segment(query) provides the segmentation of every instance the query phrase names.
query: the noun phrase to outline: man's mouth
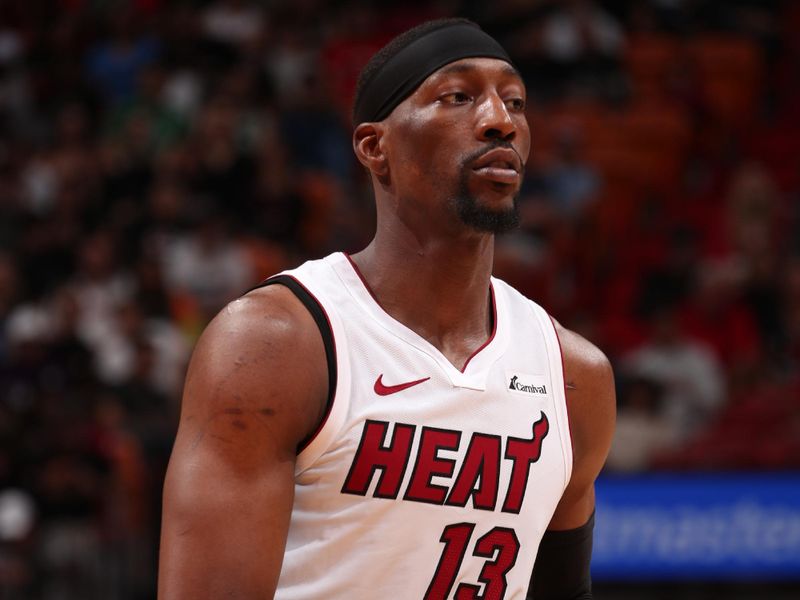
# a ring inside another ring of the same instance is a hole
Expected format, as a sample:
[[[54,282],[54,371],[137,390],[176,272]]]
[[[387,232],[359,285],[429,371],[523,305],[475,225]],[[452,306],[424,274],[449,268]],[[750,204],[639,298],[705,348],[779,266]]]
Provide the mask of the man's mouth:
[[[484,167],[473,169],[475,173],[482,177],[499,183],[510,184],[518,183],[519,175],[511,166],[506,164],[492,163],[491,165]]]
[[[517,154],[514,150],[506,148],[496,148],[482,155],[473,165],[472,170],[480,177],[502,184],[515,184],[519,182],[522,165],[520,160]]]

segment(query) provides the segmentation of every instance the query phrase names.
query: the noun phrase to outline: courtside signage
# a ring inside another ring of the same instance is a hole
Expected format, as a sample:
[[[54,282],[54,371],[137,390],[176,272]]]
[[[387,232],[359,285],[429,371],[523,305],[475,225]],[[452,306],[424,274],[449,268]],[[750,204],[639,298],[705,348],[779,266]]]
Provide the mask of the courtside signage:
[[[596,486],[597,507],[592,566],[592,577],[598,581],[647,580],[696,580],[700,581],[753,580],[800,580],[800,474],[729,475],[699,474],[695,475],[653,475],[633,477],[607,477],[599,479]]]

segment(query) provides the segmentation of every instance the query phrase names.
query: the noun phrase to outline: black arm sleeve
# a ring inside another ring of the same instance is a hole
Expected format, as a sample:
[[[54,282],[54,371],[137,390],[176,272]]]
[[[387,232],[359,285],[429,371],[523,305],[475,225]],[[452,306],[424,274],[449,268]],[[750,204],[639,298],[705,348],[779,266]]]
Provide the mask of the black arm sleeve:
[[[590,566],[594,521],[594,512],[587,523],[575,529],[560,531],[546,531],[540,544],[527,597],[527,600],[592,600]]]

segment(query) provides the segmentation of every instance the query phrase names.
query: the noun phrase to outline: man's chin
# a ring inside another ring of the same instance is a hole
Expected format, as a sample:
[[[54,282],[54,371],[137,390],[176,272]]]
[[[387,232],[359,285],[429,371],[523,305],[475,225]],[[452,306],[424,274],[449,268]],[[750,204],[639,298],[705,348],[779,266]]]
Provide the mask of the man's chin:
[[[511,195],[509,199],[494,198],[490,203],[481,202],[470,195],[460,195],[455,200],[455,206],[457,214],[462,223],[480,232],[499,234],[514,230],[519,224],[519,212],[517,206],[517,196]],[[486,206],[491,203],[495,206]]]

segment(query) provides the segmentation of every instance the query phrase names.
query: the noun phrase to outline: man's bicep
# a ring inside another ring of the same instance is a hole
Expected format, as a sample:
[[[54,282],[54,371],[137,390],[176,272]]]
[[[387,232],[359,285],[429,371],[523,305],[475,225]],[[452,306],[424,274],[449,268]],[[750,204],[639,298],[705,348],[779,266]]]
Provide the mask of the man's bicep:
[[[264,311],[254,304],[229,307],[214,320],[198,343],[187,375],[180,423],[165,483],[159,590],[161,600],[222,597],[231,598],[271,597],[279,576],[293,500],[296,445],[312,430],[319,418],[320,398],[324,398],[324,351],[304,312],[282,312],[269,303]],[[309,369],[309,365],[320,365],[322,370]]]
[[[165,482],[160,568],[159,597],[163,600],[190,598],[235,598],[272,597],[279,576],[293,499],[294,462],[274,455],[263,445],[243,443],[234,440],[235,433],[225,436],[212,426],[205,433],[198,431],[178,435]],[[259,450],[264,453],[242,460],[232,460],[234,453],[255,453]]]

